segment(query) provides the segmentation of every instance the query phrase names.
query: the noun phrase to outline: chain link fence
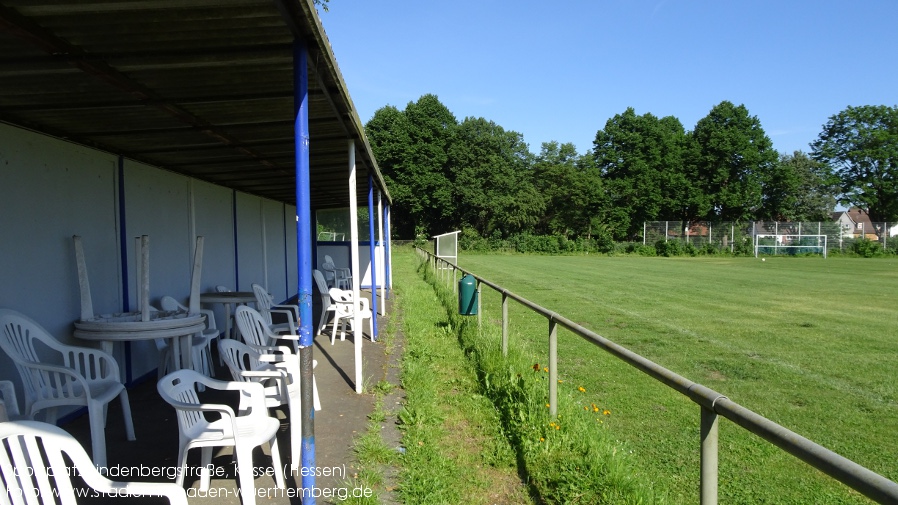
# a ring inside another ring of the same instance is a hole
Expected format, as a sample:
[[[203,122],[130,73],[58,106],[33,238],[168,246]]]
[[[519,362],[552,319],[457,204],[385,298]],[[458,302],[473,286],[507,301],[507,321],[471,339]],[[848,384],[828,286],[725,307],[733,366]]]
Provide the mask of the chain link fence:
[[[707,247],[733,251],[740,247],[753,247],[757,235],[773,235],[788,236],[802,244],[802,236],[826,236],[826,243],[828,251],[850,251],[856,241],[866,241],[879,243],[884,250],[898,248],[898,222],[890,223],[866,223],[862,222],[849,224],[838,222],[768,222],[760,221],[744,223],[724,222],[708,222],[654,221],[644,223],[643,238],[643,245],[653,245],[660,241],[678,241],[690,244],[698,248]]]

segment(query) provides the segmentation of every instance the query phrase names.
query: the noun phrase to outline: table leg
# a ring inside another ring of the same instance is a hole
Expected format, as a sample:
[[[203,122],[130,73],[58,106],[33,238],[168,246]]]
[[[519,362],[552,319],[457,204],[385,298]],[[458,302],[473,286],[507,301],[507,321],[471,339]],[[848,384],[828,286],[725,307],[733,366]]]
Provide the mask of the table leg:
[[[224,305],[225,313],[225,338],[234,338],[231,335],[231,303],[226,303],[222,305]]]

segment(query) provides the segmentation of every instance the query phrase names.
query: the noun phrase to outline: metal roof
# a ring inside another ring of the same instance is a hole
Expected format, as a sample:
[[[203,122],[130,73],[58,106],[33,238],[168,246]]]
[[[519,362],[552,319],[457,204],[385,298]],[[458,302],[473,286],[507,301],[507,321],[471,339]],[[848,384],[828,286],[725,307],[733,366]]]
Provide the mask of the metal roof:
[[[308,51],[310,166],[312,208],[348,207],[348,140],[355,139],[358,180],[357,194],[361,202],[367,201],[369,172],[389,203],[389,196],[312,0],[0,0],[0,120],[5,121],[234,189],[295,205],[293,62],[293,37],[305,42]]]

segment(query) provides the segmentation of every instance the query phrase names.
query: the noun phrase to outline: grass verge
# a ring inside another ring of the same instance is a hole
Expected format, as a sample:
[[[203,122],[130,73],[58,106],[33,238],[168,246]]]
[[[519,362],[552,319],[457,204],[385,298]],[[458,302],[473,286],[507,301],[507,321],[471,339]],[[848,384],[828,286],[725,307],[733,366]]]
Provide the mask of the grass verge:
[[[538,503],[656,503],[665,501],[663,494],[656,493],[649,482],[635,470],[624,445],[614,439],[605,428],[605,422],[612,414],[610,410],[589,400],[583,387],[571,383],[560,385],[556,418],[550,417],[546,396],[548,375],[543,366],[533,361],[526,346],[517,346],[502,357],[496,329],[488,326],[477,328],[476,319],[456,315],[456,296],[440,282],[434,280],[431,270],[424,264],[419,264],[418,271],[431,285],[430,293],[421,292],[415,296],[422,307],[428,306],[428,317],[415,324],[427,325],[426,320],[442,320],[442,336],[433,350],[423,342],[412,346],[412,333],[425,333],[422,328],[411,328],[408,350],[405,362],[409,364],[409,378],[419,374],[423,394],[432,397],[448,385],[433,381],[434,374],[448,365],[445,353],[457,353],[459,348],[464,352],[452,360],[462,364],[473,378],[456,397],[466,414],[465,422],[471,422],[470,412],[492,413],[481,426],[487,441],[504,440],[504,444],[494,443],[491,453],[496,455],[496,462],[505,460],[500,450],[506,443],[513,453],[518,475],[526,482],[530,496]],[[408,436],[423,420],[434,419],[433,426],[444,424],[438,413],[417,407],[407,412],[404,419]],[[423,449],[432,434],[423,431],[410,439]],[[419,464],[430,467],[447,462],[425,458]]]

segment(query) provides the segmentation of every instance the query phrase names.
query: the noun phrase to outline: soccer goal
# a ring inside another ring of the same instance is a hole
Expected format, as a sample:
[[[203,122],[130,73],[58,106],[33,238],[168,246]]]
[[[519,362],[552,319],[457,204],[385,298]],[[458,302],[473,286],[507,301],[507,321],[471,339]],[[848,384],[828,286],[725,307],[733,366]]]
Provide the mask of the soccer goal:
[[[808,253],[820,253],[825,259],[827,255],[827,235],[783,234],[757,234],[755,237],[755,258],[760,254],[778,255],[783,254],[794,255]]]

